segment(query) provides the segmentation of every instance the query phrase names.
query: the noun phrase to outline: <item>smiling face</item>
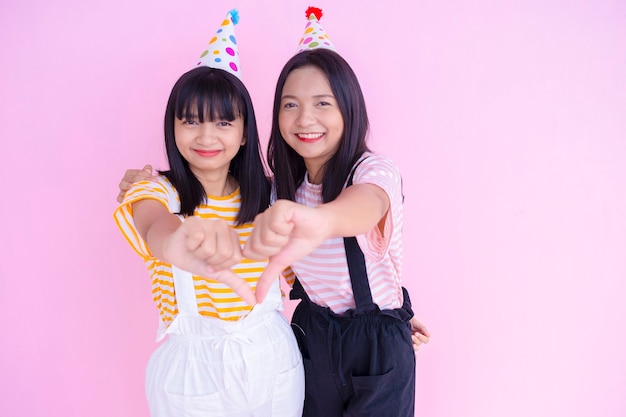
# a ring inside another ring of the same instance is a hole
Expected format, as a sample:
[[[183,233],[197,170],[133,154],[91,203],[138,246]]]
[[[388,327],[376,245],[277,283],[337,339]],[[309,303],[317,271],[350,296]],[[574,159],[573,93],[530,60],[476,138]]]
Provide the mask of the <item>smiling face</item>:
[[[187,161],[192,172],[199,178],[218,175],[223,176],[227,174],[232,160],[238,152],[241,146],[245,144],[244,129],[244,120],[240,116],[231,121],[225,120],[209,120],[205,117],[201,123],[198,117],[180,118],[174,119],[174,133],[176,145],[183,158]]]
[[[292,71],[286,79],[282,92],[278,118],[279,128],[282,136],[289,146],[302,156],[309,172],[309,180],[316,183],[321,181],[321,167],[337,152],[344,130],[344,122],[339,106],[326,77],[322,71],[314,66],[305,66]]]

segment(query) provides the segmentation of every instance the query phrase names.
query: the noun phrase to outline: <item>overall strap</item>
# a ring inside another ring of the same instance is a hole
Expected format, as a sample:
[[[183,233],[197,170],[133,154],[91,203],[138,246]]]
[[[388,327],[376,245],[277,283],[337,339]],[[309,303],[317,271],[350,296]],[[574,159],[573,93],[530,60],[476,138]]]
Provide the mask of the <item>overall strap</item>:
[[[172,264],[172,270],[174,281],[174,287],[176,300],[179,314],[192,315],[198,315],[199,313],[192,274],[177,267]]]
[[[369,284],[364,255],[359,246],[356,237],[344,237],[344,244],[349,272],[355,303],[355,309],[357,314],[361,312],[369,311],[376,307],[373,301]],[[355,164],[349,176],[347,183],[346,188],[353,184],[353,179],[356,168],[367,158],[363,158]]]

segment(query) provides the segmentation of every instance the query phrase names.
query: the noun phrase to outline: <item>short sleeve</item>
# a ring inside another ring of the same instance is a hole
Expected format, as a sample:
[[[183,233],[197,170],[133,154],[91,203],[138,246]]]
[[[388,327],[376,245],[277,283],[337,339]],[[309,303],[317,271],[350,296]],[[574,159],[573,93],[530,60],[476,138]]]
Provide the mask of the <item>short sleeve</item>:
[[[158,201],[166,207],[172,213],[172,187],[166,179],[160,177],[155,181],[144,181],[136,183],[128,190],[122,203],[118,206],[114,212],[114,219],[118,227],[132,248],[146,261],[153,258],[147,244],[138,232],[134,222],[132,207],[133,203],[141,200],[150,199]]]
[[[353,184],[373,184],[381,188],[387,194],[390,203],[390,207],[386,218],[384,227],[385,233],[381,234],[380,230],[377,226],[364,235],[357,236],[360,246],[366,255],[374,259],[380,259],[388,249],[391,237],[394,230],[401,223],[402,191],[402,182],[399,170],[392,160],[382,155],[371,154],[358,166],[355,172]]]
[[[293,287],[294,281],[295,283],[296,276],[292,268],[291,267],[287,267],[282,273],[283,277],[288,285],[289,287]]]

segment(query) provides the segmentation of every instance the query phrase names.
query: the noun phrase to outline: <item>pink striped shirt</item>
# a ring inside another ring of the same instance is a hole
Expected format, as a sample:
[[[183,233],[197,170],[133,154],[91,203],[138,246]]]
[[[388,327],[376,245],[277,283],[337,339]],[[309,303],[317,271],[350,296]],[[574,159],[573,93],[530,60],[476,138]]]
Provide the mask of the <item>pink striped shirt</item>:
[[[399,171],[393,162],[385,156],[367,153],[367,158],[357,167],[353,180],[353,184],[367,183],[376,185],[385,191],[390,201],[390,210],[386,218],[384,237],[377,225],[367,233],[357,236],[358,243],[365,256],[367,270],[373,301],[382,309],[393,309],[401,306],[403,300],[401,284],[402,254],[402,225],[403,221],[401,179]],[[325,241],[313,252],[291,266],[312,301],[319,305],[326,306],[338,314],[355,307],[353,294],[347,264],[343,238],[332,238]],[[311,184],[306,177],[296,194],[296,202],[313,207],[322,204],[321,185]]]

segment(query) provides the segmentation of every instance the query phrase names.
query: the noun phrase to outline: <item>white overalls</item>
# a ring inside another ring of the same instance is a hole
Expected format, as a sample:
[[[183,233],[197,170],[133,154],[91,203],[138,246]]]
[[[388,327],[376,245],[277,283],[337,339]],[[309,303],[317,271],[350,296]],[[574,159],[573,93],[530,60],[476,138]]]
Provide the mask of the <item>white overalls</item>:
[[[301,417],[304,398],[304,374],[300,352],[290,326],[279,310],[282,304],[278,280],[264,302],[256,305],[246,317],[234,322],[200,316],[198,310],[192,275],[173,266],[174,285],[179,313],[167,330],[168,338],[151,356],[146,373],[146,393],[152,417]]]

